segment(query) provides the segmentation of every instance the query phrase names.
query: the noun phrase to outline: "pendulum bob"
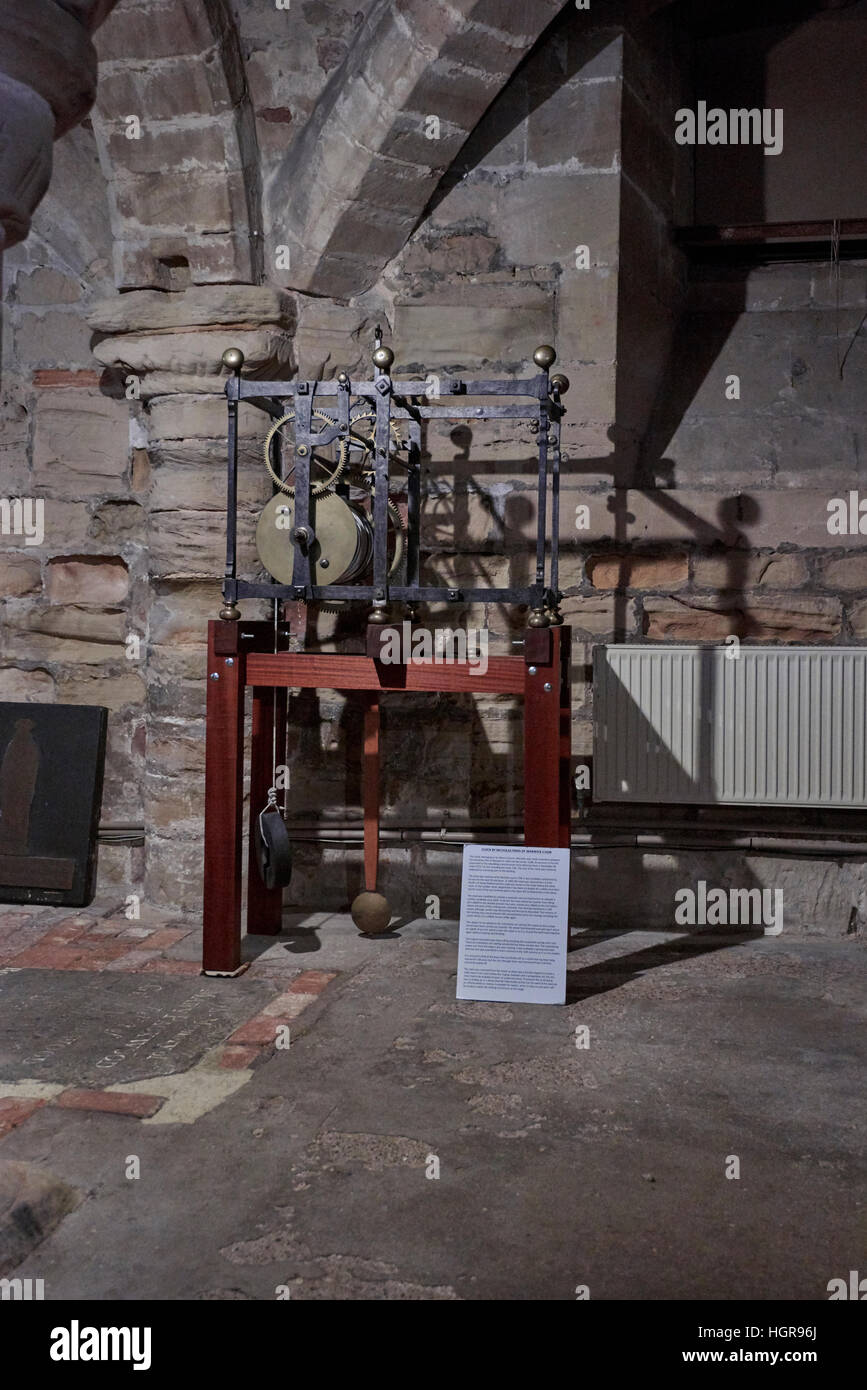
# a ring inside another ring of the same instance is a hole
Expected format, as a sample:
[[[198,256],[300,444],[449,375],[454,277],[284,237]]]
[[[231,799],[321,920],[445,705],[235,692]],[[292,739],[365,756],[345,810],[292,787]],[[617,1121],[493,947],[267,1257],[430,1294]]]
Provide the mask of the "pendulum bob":
[[[377,935],[388,930],[392,914],[390,905],[385,897],[376,890],[379,849],[380,755],[380,709],[378,696],[368,694],[364,707],[362,762],[362,794],[364,825],[364,891],[358,894],[351,905],[351,915],[357,927],[364,935]]]
[[[267,890],[288,886],[292,872],[292,852],[288,832],[282,816],[276,805],[269,805],[260,813],[255,838],[255,853],[262,882]]]
[[[378,892],[364,890],[358,894],[351,904],[352,919],[361,932],[366,935],[376,935],[387,931],[390,924],[392,913],[387,899]]]

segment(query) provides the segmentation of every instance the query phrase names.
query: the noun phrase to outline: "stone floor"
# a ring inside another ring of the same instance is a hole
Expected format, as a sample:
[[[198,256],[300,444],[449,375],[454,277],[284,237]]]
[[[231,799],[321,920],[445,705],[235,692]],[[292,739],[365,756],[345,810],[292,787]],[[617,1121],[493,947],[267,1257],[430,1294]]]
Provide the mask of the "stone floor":
[[[248,938],[249,972],[232,981],[198,975],[198,935],[190,924],[152,916],[131,923],[104,904],[79,914],[5,909],[0,920],[0,1273],[43,1279],[47,1299],[573,1299],[586,1291],[592,1299],[827,1299],[827,1281],[863,1266],[867,1230],[864,1079],[867,953],[861,937],[731,937],[715,933],[580,933],[571,955],[565,1008],[456,1002],[456,923],[412,921],[375,940],[360,939],[348,917],[324,914],[288,919],[282,938]]]

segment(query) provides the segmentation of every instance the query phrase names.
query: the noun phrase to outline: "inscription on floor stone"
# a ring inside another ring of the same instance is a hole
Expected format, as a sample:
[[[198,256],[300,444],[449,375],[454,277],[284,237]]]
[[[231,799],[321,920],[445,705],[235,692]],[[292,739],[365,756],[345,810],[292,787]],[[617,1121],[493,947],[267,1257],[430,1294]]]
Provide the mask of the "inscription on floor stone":
[[[246,980],[241,988],[219,980],[93,975],[83,972],[28,970],[0,971],[0,1082],[27,1078],[93,1088],[186,1070],[267,1002],[274,990],[264,982]]]

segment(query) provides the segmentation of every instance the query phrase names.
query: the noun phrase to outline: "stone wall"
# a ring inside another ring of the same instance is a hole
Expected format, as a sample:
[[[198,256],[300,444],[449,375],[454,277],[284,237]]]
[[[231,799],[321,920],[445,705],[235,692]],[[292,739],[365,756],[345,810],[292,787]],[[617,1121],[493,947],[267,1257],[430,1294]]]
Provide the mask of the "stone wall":
[[[620,6],[429,6],[415,34],[449,93],[438,140],[426,135],[430,86],[397,83],[376,146],[359,148],[369,192],[398,159],[412,232],[394,255],[374,218],[359,228],[342,207],[326,223],[281,222],[281,188],[307,148],[314,171],[346,93],[373,54],[368,26],[384,22],[382,6],[297,4],[282,12],[263,5],[122,0],[98,38],[105,78],[93,120],[57,143],[54,181],[27,240],[4,258],[2,494],[45,500],[44,543],[1,537],[0,697],[108,704],[111,714],[104,821],[146,825],[146,849],[103,848],[99,890],[196,913],[200,904],[206,620],[217,613],[223,542],[223,347],[242,345],[252,374],[325,376],[369,362],[373,325],[382,321],[398,355],[394,371],[525,373],[538,342],[553,341],[570,382],[564,431],[561,582],[574,645],[574,748],[577,761],[592,753],[592,704],[588,676],[593,643],[629,639],[847,643],[867,641],[867,577],[862,538],[828,533],[828,500],[863,486],[865,265],[778,267],[741,271],[690,268],[668,240],[671,223],[689,219],[692,169],[670,137],[689,65],[667,16],[625,25]],[[511,699],[396,697],[385,702],[384,826],[519,823],[523,798],[521,708]],[[423,529],[425,573],[455,582],[524,582],[534,549],[533,435],[476,425],[429,430]],[[335,692],[319,691],[292,700],[292,815],[323,825],[360,818],[359,711]],[[622,880],[649,920],[667,920],[672,872],[688,882],[692,859],[611,861],[576,861],[576,912],[623,919]],[[382,886],[399,911],[419,915],[430,892],[456,911],[461,857],[453,848],[385,843]],[[288,898],[296,907],[344,908],[360,884],[358,849],[304,845]],[[253,573],[252,526],[270,490],[260,460],[264,418],[241,412],[241,569]],[[490,629],[491,650],[508,651],[524,616],[491,604],[462,612],[463,621]],[[361,622],[352,615],[311,614],[311,641],[357,650]],[[792,903],[808,922],[827,870],[802,860],[787,870]],[[848,870],[835,880],[832,910],[844,929],[860,891]],[[406,0],[382,32],[396,53],[413,6]],[[294,237],[303,254],[278,266],[276,248]],[[127,139],[126,117],[142,116],[142,139]],[[768,860],[748,870],[763,882]],[[737,855],[718,871],[736,875]]]

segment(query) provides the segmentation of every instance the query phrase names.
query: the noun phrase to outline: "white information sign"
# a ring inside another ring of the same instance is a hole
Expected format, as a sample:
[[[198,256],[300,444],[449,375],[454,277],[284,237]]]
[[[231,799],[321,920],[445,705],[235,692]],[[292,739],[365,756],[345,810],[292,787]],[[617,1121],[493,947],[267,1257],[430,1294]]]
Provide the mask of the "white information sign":
[[[496,845],[466,845],[463,852],[463,862],[457,992],[457,999],[564,1004],[567,948],[570,853],[569,849]]]

